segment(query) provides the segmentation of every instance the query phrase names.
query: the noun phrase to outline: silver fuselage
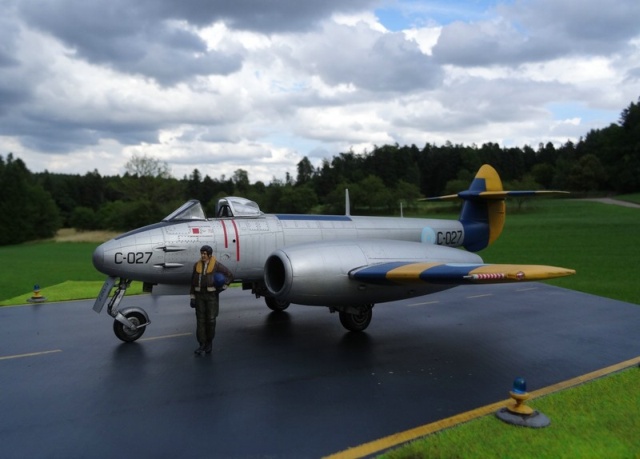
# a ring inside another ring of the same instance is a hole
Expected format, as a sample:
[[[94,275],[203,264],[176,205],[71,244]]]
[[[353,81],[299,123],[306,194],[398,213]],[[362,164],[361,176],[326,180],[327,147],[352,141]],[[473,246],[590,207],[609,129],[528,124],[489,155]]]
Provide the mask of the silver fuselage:
[[[170,221],[148,226],[126,233],[99,246],[92,255],[95,268],[105,274],[156,284],[185,284],[189,282],[194,262],[198,260],[200,247],[205,244],[211,246],[217,259],[226,265],[234,274],[236,281],[251,282],[263,280],[265,261],[275,250],[300,244],[342,241],[380,240],[379,250],[393,252],[395,260],[402,256],[394,248],[394,241],[421,242],[428,245],[460,246],[464,240],[464,229],[460,222],[453,220],[377,217],[302,215],[275,215],[267,214],[256,217],[224,218],[176,222]],[[477,262],[478,256],[464,251],[458,251],[469,256],[467,260]]]

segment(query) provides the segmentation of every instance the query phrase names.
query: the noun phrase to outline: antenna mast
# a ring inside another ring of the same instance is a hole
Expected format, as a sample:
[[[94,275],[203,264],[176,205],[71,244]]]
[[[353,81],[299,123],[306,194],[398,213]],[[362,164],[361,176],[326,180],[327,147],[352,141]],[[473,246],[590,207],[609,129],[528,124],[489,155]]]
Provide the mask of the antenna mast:
[[[346,216],[350,216],[350,202],[349,193],[348,189],[345,189],[345,214]]]

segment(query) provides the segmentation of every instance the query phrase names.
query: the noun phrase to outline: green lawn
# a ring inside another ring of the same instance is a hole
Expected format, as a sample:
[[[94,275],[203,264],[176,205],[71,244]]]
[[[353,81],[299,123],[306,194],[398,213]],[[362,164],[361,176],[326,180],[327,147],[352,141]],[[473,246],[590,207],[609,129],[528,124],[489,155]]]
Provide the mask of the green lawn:
[[[510,214],[508,209],[505,228],[500,238],[494,245],[480,252],[485,262],[506,263],[510,262],[553,265],[576,269],[576,275],[547,282],[562,287],[629,302],[640,304],[640,283],[636,281],[640,276],[640,243],[640,209],[582,201],[566,200],[540,200],[531,202],[524,212]]]
[[[0,264],[5,267],[3,274],[0,278],[0,301],[9,299],[20,295],[29,297],[32,293],[35,284],[45,289],[67,281],[104,281],[106,276],[96,271],[92,264],[92,253],[99,243],[69,242],[40,242],[0,247]],[[73,299],[76,292],[70,292],[70,296],[63,299]]]

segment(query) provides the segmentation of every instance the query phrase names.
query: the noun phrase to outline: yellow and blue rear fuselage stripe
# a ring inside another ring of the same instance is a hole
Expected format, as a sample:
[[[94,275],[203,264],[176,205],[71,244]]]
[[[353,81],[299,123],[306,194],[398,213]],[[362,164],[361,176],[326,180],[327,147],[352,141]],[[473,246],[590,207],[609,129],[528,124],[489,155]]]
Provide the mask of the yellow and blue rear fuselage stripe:
[[[493,283],[544,280],[576,274],[575,270],[551,266],[537,265],[502,264],[452,263],[388,262],[356,269],[349,273],[349,277],[354,280],[369,283],[386,285],[422,282],[440,284]]]
[[[349,275],[352,279],[369,283],[383,284],[412,283],[419,281],[431,283],[454,283],[456,284],[476,281],[479,279],[473,279],[473,275],[485,270],[488,265],[478,264],[473,264],[451,263],[448,264],[438,263],[389,262],[371,266],[352,271]]]

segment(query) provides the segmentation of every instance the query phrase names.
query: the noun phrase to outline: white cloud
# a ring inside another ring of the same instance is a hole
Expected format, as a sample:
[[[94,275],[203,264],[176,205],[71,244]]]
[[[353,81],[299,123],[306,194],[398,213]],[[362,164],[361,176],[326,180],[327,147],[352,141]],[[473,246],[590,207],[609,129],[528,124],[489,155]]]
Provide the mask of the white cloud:
[[[433,48],[439,40],[442,29],[442,27],[428,27],[409,29],[404,31],[404,33],[408,39],[414,40],[418,45],[422,53],[432,56],[433,52]]]
[[[517,2],[473,2],[473,8],[460,10],[445,2],[380,2],[371,0],[312,2],[278,0],[265,10],[243,0],[216,9],[205,3],[164,0],[130,3],[69,0],[42,3],[36,0],[9,0],[0,24],[0,154],[15,153],[34,171],[83,173],[97,169],[104,175],[119,174],[133,153],[152,155],[168,162],[175,177],[188,176],[195,167],[212,177],[230,176],[239,168],[247,170],[252,181],[295,175],[297,162],[307,155],[317,164],[351,148],[357,152],[387,143],[402,144],[503,142],[511,146],[575,140],[592,129],[615,122],[621,110],[640,95],[640,32],[635,25],[640,6],[636,0],[623,0],[602,9],[598,1],[536,0]],[[383,4],[384,15],[373,8]]]

